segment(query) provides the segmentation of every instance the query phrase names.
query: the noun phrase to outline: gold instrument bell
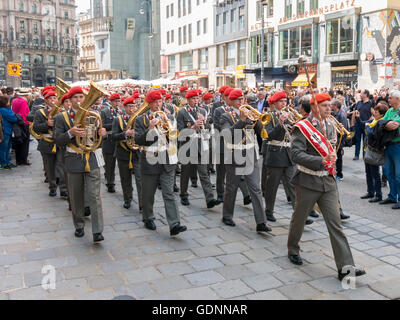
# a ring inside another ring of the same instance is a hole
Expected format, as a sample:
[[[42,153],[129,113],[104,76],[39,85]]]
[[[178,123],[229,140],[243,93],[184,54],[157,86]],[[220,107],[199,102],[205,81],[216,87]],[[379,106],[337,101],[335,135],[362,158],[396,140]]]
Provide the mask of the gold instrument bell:
[[[244,105],[239,108],[240,111],[246,110],[244,109],[249,110],[248,117],[249,121],[255,122],[260,121],[260,122],[263,127],[261,134],[261,138],[266,139],[268,138],[268,134],[265,128],[265,127],[272,119],[272,115],[269,113],[261,113],[257,110],[249,105]]]
[[[347,139],[351,139],[354,137],[355,133],[356,132],[350,132],[347,130],[345,128],[342,123],[341,123],[332,115],[331,115],[327,118],[331,120],[331,122],[338,134],[342,136],[345,135]]]

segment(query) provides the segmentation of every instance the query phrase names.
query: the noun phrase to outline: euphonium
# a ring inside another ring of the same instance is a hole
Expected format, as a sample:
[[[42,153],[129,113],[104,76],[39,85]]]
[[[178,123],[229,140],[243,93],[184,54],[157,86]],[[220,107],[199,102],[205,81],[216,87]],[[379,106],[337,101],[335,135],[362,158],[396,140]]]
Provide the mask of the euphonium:
[[[88,111],[89,109],[99,97],[109,94],[106,90],[100,87],[92,81],[90,81],[90,90],[85,99],[80,106],[75,117],[75,124],[81,128],[85,129],[85,133],[84,137],[76,137],[76,142],[78,146],[82,151],[86,152],[90,152],[96,150],[100,145],[103,138],[98,135],[98,131],[102,128],[102,121],[100,115],[96,112],[92,111]]]
[[[249,120],[255,122],[260,121],[260,122],[262,125],[263,126],[267,125],[272,119],[272,117],[270,113],[266,113],[264,114],[259,112],[254,108],[249,105],[243,105],[238,109],[241,111],[245,109],[249,110],[248,117]]]
[[[168,136],[170,140],[172,140],[177,139],[178,135],[177,130],[174,128],[165,112],[161,111],[157,111],[153,113],[154,117],[160,116],[159,117],[159,123],[157,124],[157,128],[161,134]]]
[[[350,132],[347,130],[345,128],[342,123],[339,122],[333,115],[329,115],[328,118],[329,119],[330,119],[332,124],[339,135],[346,135],[347,139],[351,139],[353,138],[355,134],[354,132]]]
[[[136,119],[140,116],[145,113],[149,110],[149,103],[145,101],[139,108],[130,118],[128,121],[127,126],[127,130],[134,130],[135,122]],[[126,138],[126,145],[132,150],[137,150],[141,147],[139,145],[135,144],[135,139],[134,135]]]

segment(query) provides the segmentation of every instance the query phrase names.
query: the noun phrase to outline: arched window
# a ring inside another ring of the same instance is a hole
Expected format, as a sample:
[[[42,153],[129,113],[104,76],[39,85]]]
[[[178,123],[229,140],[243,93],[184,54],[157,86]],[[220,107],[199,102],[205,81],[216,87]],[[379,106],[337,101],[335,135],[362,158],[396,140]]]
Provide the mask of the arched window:
[[[37,4],[35,3],[33,3],[32,8],[32,13],[36,14],[37,12]]]
[[[38,38],[34,38],[33,40],[33,44],[36,48],[37,47],[39,46],[39,42]]]
[[[24,5],[23,1],[20,1],[19,4],[19,11],[22,12],[24,11]]]

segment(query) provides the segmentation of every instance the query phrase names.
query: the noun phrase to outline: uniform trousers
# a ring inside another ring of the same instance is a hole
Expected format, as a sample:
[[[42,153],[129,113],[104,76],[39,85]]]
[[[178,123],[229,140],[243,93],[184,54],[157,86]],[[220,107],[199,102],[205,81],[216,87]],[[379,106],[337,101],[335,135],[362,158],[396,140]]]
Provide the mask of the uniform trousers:
[[[133,198],[132,175],[133,173],[135,176],[136,187],[137,191],[139,208],[142,208],[142,200],[141,177],[141,173],[139,167],[139,161],[133,161],[133,169],[129,169],[129,161],[119,160],[118,158],[118,165],[120,176],[121,184],[123,192],[124,202],[131,202]]]
[[[104,167],[105,171],[106,187],[111,187],[115,186],[115,173],[116,161],[116,157],[112,154],[108,154],[103,151],[103,154],[105,165]]]
[[[338,205],[338,197],[337,190],[322,192],[316,191],[297,185],[296,188],[297,200],[294,213],[291,220],[288,241],[288,251],[289,255],[299,255],[300,249],[299,243],[303,232],[306,220],[315,203],[317,203],[322,212],[328,231],[336,265],[339,271],[346,266],[354,266],[353,257],[346,237],[342,228],[340,215]]]
[[[63,156],[65,153],[58,150],[56,151],[58,152],[49,154],[45,153],[42,153],[44,163],[44,167],[46,174],[46,176],[49,182],[49,190],[57,190],[57,176],[59,179],[58,185],[61,192],[66,192],[67,190],[63,168]]]
[[[90,208],[92,227],[92,233],[102,233],[104,228],[103,217],[103,213],[100,192],[101,179],[100,178],[100,168],[93,169],[88,173],[68,173],[68,181],[70,194],[70,198],[73,215],[73,220],[75,228],[78,229],[84,228],[85,222],[84,216],[85,212],[85,198]]]
[[[234,210],[237,192],[238,189],[241,183],[244,182],[247,187],[251,197],[253,210],[254,214],[255,220],[257,224],[266,223],[266,216],[265,216],[261,190],[260,187],[260,166],[257,160],[254,163],[254,169],[251,174],[243,176],[239,175],[236,175],[236,170],[238,167],[234,165],[225,165],[226,169],[226,185],[224,197],[223,212],[223,217],[227,219],[232,219],[234,214]],[[244,177],[244,181],[240,180]]]
[[[188,199],[188,188],[189,176],[191,176],[193,171],[195,172],[197,177],[197,172],[198,172],[205,197],[207,204],[215,198],[213,193],[212,186],[208,173],[207,164],[181,164],[180,185],[181,191],[179,196],[183,199]]]
[[[225,184],[226,168],[224,162],[224,155],[220,153],[220,159],[219,164],[216,164],[216,172],[217,176],[216,181],[217,187],[216,185],[217,195],[219,196],[223,196],[224,194]],[[243,181],[242,176],[239,184],[239,188],[241,191],[243,195],[243,197],[245,197],[249,196],[249,191],[244,180]]]
[[[173,189],[174,185],[174,181],[175,169],[169,172],[163,170],[161,174],[142,174],[141,178],[142,184],[143,215],[143,222],[151,221],[155,220],[153,208],[154,204],[154,199],[158,184],[159,183],[161,184],[162,198],[163,196],[165,210],[166,214],[166,218],[170,228],[172,228],[180,223],[179,211],[178,208]]]

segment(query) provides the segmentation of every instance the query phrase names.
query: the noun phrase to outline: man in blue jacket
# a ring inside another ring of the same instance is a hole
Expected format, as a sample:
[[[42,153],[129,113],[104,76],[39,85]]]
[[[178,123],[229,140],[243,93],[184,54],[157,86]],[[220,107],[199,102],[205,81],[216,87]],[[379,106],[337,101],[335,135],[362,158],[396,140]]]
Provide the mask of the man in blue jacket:
[[[12,136],[12,125],[18,121],[18,120],[14,113],[9,106],[9,98],[6,96],[0,96],[0,114],[2,118],[2,123],[4,134],[3,140],[0,144],[0,170],[11,169],[17,166],[12,165],[10,161],[10,153],[12,142],[11,138]]]

